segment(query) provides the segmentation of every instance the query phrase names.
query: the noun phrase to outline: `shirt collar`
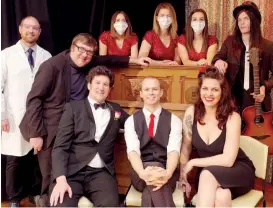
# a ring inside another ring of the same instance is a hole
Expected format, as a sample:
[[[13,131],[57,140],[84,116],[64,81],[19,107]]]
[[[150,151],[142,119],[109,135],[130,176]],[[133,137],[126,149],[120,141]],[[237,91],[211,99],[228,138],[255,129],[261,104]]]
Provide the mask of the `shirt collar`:
[[[20,41],[21,44],[25,53],[27,53],[27,49],[28,51],[29,47],[24,44],[23,41]],[[37,48],[37,44],[36,44],[31,47],[30,48],[33,49],[34,53],[35,53]]]
[[[88,96],[88,100],[90,104],[90,105],[94,107],[94,104],[97,103],[99,103],[91,98],[89,97],[91,96]]]
[[[162,110],[162,107],[159,105],[155,111],[153,113],[155,117],[155,118],[159,118],[159,116]],[[150,115],[152,114],[147,108],[146,109],[144,105],[143,110],[144,115],[146,118],[150,118]]]

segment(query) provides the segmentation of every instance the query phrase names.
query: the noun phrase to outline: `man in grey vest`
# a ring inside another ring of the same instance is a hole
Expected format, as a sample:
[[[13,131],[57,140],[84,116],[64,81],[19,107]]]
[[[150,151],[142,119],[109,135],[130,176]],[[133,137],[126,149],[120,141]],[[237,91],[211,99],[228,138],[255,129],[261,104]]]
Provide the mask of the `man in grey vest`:
[[[178,178],[178,171],[176,170],[179,158],[182,134],[182,122],[178,117],[161,107],[160,100],[163,94],[163,90],[161,89],[159,80],[152,77],[148,77],[143,80],[140,93],[141,98],[143,99],[144,105],[143,109],[131,115],[125,123],[125,141],[126,141],[128,157],[133,169],[131,176],[132,184],[136,190],[143,192],[142,197],[142,207],[174,207],[175,205],[172,196],[172,194],[175,189]]]

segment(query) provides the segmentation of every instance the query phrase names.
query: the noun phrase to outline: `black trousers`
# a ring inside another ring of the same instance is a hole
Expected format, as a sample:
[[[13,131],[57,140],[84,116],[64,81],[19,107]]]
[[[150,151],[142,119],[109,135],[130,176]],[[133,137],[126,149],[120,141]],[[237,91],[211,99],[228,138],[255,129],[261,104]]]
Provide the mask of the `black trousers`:
[[[20,202],[21,199],[27,195],[36,195],[40,193],[41,185],[41,175],[38,164],[37,155],[33,155],[33,149],[27,155],[19,157],[17,156],[11,156],[7,155],[6,158],[7,162],[6,167],[6,190],[8,197],[11,202]]]
[[[71,199],[66,192],[62,204],[58,203],[56,207],[77,207],[80,197],[84,195],[86,197],[93,203],[94,207],[119,207],[119,199],[117,182],[115,178],[108,172],[106,168],[94,168],[87,166],[77,173],[67,178],[67,181],[70,186],[72,190],[72,197]],[[55,182],[50,185],[50,193],[51,193],[56,183]]]

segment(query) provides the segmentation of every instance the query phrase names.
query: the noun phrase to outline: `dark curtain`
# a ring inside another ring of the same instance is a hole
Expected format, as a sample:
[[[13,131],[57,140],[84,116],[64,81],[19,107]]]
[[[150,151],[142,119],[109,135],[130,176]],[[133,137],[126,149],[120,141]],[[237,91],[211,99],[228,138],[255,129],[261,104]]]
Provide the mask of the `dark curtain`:
[[[1,27],[2,31],[1,38],[1,49],[8,47],[16,43],[20,38],[18,30],[18,27],[20,23],[22,18],[30,15],[36,17],[41,24],[42,32],[38,43],[39,45],[52,53],[54,52],[54,48],[52,39],[52,35],[51,31],[48,11],[47,2],[46,0],[1,0]]]
[[[128,14],[132,24],[134,32],[139,36],[139,45],[145,32],[152,29],[154,11],[157,5],[165,0],[149,0],[149,5],[146,0],[132,0],[128,1],[120,0],[75,0],[71,1],[63,0],[2,0],[1,5],[1,18],[1,30],[2,28],[1,41],[2,43],[1,50],[16,43],[19,39],[18,27],[22,18],[26,16],[31,15],[37,18],[41,24],[42,30],[39,42],[39,45],[55,55],[60,52],[70,47],[71,41],[76,34],[83,32],[87,32],[92,34],[96,39],[105,30],[110,30],[110,25],[111,17],[115,11],[122,10]],[[181,34],[185,25],[185,0],[168,0],[174,7],[176,11],[178,24],[178,34]]]
[[[55,52],[58,53],[70,47],[71,42],[74,36],[82,32],[91,33],[96,39],[102,29],[103,21],[102,22],[103,17],[105,0],[77,0],[72,1],[60,0],[48,0],[48,11],[50,18],[53,40],[55,48]]]

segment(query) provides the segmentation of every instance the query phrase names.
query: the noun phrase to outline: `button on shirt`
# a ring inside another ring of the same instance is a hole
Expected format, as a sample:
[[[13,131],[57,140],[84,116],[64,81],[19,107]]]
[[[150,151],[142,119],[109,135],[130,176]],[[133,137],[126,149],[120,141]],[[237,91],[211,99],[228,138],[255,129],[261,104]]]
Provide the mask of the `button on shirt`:
[[[88,100],[90,104],[95,122],[95,127],[96,129],[95,134],[95,138],[96,142],[100,142],[101,137],[105,131],[110,119],[111,113],[110,115],[110,110],[109,108],[103,109],[104,108],[99,108],[95,109],[94,106],[95,103],[98,103],[92,99],[88,96]],[[98,152],[93,159],[92,159],[88,165],[95,168],[100,168],[105,166],[103,161],[99,155]]]
[[[171,130],[167,147],[167,153],[174,151],[180,153],[181,144],[182,140],[182,121],[176,116],[177,115],[171,114]],[[140,154],[140,142],[138,138],[138,136],[135,130],[134,123],[133,115],[126,120],[124,128],[125,132],[125,135],[124,133],[127,149],[127,153],[134,151]],[[155,135],[157,128],[158,123],[160,114],[162,110],[162,107],[158,107],[153,113],[155,117],[154,120],[154,135]],[[147,126],[148,128],[150,121],[150,116],[152,113],[144,107],[142,110],[144,114]]]

